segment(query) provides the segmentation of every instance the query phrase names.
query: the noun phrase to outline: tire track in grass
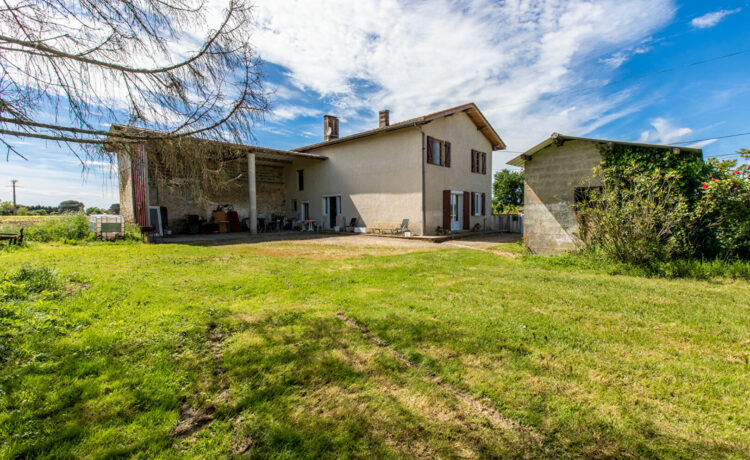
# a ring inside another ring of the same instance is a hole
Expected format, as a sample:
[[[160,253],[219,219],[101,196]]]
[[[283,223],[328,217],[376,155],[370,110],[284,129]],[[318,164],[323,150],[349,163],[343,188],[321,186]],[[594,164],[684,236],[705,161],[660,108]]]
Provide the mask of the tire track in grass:
[[[366,340],[377,346],[385,349],[401,363],[408,368],[427,376],[427,379],[441,388],[476,414],[486,418],[494,427],[519,433],[522,437],[539,446],[542,442],[542,436],[531,427],[522,425],[502,414],[485,399],[476,397],[454,387],[426,368],[409,360],[405,355],[398,351],[388,343],[377,336],[369,332],[366,326],[362,325],[342,312],[337,312],[335,316],[346,325],[360,333]]]

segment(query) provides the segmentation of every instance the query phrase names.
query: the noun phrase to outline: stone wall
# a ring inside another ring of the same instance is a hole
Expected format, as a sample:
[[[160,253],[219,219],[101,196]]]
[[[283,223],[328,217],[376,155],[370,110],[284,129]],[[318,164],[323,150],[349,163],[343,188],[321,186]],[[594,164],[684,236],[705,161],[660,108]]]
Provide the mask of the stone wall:
[[[525,242],[532,252],[540,254],[557,254],[576,248],[580,241],[577,237],[578,223],[573,207],[575,187],[601,186],[599,179],[593,176],[592,169],[600,164],[601,157],[596,143],[585,141],[567,141],[560,147],[553,145],[533,155],[525,164],[524,213],[523,225]]]

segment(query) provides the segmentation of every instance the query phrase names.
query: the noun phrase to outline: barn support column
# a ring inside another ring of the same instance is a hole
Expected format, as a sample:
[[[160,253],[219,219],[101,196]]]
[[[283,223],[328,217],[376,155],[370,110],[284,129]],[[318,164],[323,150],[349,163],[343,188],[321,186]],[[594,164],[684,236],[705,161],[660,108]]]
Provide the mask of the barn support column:
[[[135,222],[140,226],[146,226],[150,225],[149,206],[149,186],[148,159],[145,144],[137,144],[132,146],[131,157],[132,191],[132,199],[134,218]]]
[[[250,234],[257,234],[257,203],[256,180],[256,176],[255,153],[247,153],[248,169],[248,181],[249,203],[249,218]]]

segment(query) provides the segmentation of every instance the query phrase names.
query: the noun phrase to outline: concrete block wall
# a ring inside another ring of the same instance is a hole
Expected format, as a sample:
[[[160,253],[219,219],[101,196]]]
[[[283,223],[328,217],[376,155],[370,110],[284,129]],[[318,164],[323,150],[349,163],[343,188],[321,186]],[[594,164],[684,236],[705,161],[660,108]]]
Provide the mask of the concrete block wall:
[[[586,141],[567,141],[561,146],[552,145],[532,156],[525,164],[524,213],[524,240],[530,250],[535,253],[553,255],[574,249],[581,243],[576,235],[578,231],[578,221],[573,207],[575,187],[601,186],[600,178],[594,177],[593,168],[600,164],[601,158],[597,144]]]

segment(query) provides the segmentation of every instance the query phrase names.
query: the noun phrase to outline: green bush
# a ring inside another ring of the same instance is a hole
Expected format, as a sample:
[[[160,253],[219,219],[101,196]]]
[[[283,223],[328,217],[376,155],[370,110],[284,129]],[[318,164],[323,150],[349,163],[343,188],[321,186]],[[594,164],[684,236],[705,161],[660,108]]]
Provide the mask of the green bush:
[[[736,161],[710,161],[699,165],[691,158],[676,168],[666,165],[664,169],[647,162],[605,164],[596,171],[602,182],[601,190],[591,189],[589,196],[575,206],[579,222],[579,235],[588,247],[614,261],[634,265],[643,265],[678,274],[690,269],[687,265],[694,266],[697,260],[750,260],[750,166],[738,166]],[[670,158],[677,154],[670,151],[657,158]],[[747,157],[748,151],[740,151],[742,156]]]
[[[61,217],[45,221],[33,226],[26,227],[24,236],[26,240],[30,241],[45,242],[63,242],[67,243],[92,240],[96,237],[89,229],[88,218],[83,212],[78,213],[65,213]]]

